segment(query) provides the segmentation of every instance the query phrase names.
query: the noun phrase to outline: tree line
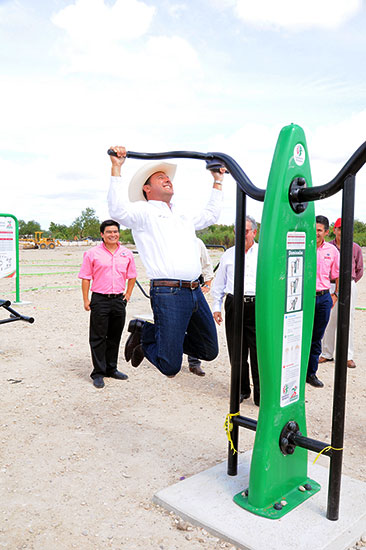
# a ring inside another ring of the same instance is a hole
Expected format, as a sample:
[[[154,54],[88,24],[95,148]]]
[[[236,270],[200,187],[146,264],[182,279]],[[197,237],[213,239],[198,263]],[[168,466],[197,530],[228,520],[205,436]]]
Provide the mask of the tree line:
[[[19,219],[19,236],[34,236],[35,231],[44,231],[44,236],[53,237],[54,239],[69,240],[80,240],[88,238],[95,239],[100,239],[100,221],[98,218],[94,209],[88,207],[68,226],[64,224],[59,224],[51,221],[48,230],[42,229],[40,223],[34,220],[26,221]]]
[[[35,231],[43,231],[45,236],[49,236],[55,239],[66,240],[80,240],[88,238],[95,239],[100,239],[100,232],[99,228],[101,222],[98,218],[94,209],[88,207],[74,220],[70,226],[53,222],[50,223],[48,230],[42,230],[41,225],[34,220],[27,221],[19,220],[19,236],[34,235]],[[234,232],[234,225],[228,225],[216,224],[197,232],[197,236],[202,239],[205,244],[211,244],[222,245],[227,248],[233,246],[235,241]],[[366,223],[356,220],[354,222],[354,241],[361,246],[366,246]],[[120,232],[120,239],[122,243],[129,244],[134,244],[131,230],[127,229]],[[331,240],[335,238],[333,231],[333,221],[327,240]],[[259,223],[256,239],[258,241],[260,229]]]

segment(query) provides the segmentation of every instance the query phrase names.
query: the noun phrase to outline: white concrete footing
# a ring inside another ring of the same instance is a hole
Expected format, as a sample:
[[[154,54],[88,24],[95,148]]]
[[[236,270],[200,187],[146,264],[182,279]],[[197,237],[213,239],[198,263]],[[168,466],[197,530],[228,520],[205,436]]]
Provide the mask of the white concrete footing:
[[[241,508],[233,502],[233,496],[248,486],[251,451],[240,456],[237,476],[228,476],[226,472],[227,465],[226,461],[158,492],[154,497],[154,502],[175,513],[185,520],[193,524],[204,528],[212,534],[231,543],[240,549],[251,550],[282,550],[286,549],[307,550],[344,550],[356,542],[366,531],[366,483],[342,475],[340,514],[339,521],[330,521],[326,519],[328,480],[328,469],[309,461],[308,476],[321,484],[322,490],[280,519],[274,520],[257,516]]]

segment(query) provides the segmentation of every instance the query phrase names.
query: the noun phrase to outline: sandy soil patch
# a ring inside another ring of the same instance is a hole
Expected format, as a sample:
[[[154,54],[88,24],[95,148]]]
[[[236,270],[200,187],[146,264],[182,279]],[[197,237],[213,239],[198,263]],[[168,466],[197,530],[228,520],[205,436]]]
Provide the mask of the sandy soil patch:
[[[227,441],[223,426],[229,400],[229,367],[224,328],[219,328],[220,354],[217,360],[203,365],[207,377],[200,378],[189,373],[185,358],[181,373],[173,380],[164,377],[145,360],[137,370],[124,363],[122,352],[127,333],[123,334],[119,368],[130,376],[126,382],[107,379],[104,390],[94,389],[89,378],[91,367],[88,340],[88,313],[84,311],[77,274],[85,247],[62,247],[55,250],[21,250],[21,299],[31,302],[15,308],[37,319],[33,325],[18,322],[0,326],[0,376],[2,391],[0,474],[2,499],[0,529],[0,548],[43,550],[71,550],[125,549],[129,550],[218,549],[232,546],[201,529],[180,524],[178,519],[152,503],[153,493],[226,459]],[[366,482],[365,437],[366,357],[366,311],[357,310],[355,321],[355,369],[349,369],[344,464],[343,473]],[[308,436],[330,441],[332,394],[334,362],[320,366],[319,377],[326,383],[323,390],[307,387]],[[136,314],[149,313],[149,302],[137,287],[129,304],[127,321]],[[2,279],[0,283],[0,297],[15,301],[15,281]],[[252,448],[254,434],[246,430],[240,430],[240,452]],[[366,275],[358,284],[358,305],[366,308]],[[258,410],[250,399],[242,405],[242,415],[256,418]],[[139,282],[147,289],[147,279],[137,256]],[[319,463],[328,466],[328,459],[320,456]],[[214,264],[221,253],[214,252]]]

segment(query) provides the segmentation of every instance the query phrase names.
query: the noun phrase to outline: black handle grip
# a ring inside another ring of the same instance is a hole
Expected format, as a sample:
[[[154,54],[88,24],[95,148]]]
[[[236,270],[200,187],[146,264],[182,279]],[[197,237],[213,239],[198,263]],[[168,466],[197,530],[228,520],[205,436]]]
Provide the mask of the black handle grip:
[[[226,168],[224,164],[216,160],[206,160],[206,169],[212,171],[210,172],[218,173],[220,172],[220,168]],[[230,172],[226,169],[225,172],[227,174]]]
[[[113,150],[112,149],[108,149],[107,153],[108,155],[117,157],[117,153]]]

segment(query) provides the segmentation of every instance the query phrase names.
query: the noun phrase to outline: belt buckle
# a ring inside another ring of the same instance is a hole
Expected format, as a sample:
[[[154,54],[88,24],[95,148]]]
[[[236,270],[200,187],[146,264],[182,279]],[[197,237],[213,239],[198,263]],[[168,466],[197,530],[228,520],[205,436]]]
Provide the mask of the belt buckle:
[[[191,280],[193,281],[190,281],[190,287],[188,287],[192,290],[193,290],[197,287],[192,286],[197,282],[195,280]]]

